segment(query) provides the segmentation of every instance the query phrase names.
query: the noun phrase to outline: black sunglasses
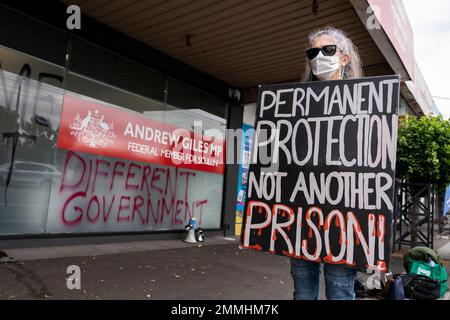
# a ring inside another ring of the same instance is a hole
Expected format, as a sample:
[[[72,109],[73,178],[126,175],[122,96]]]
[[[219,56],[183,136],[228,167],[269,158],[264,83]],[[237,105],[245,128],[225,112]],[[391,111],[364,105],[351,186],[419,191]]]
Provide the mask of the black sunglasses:
[[[311,48],[307,50],[306,51],[306,55],[309,60],[311,60],[315,58],[321,51],[324,56],[333,56],[339,48],[335,45],[326,45],[321,48]]]

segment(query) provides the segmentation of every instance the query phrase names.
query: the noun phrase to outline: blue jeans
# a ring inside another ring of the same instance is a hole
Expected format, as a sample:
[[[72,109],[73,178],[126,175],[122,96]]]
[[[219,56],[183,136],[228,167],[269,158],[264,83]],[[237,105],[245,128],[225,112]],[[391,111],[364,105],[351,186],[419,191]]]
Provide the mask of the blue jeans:
[[[294,282],[294,300],[317,300],[319,295],[319,280],[321,265],[320,263],[291,258],[291,272]],[[357,271],[341,265],[324,264],[323,268],[326,286],[326,297],[330,300],[354,300],[355,296],[354,285],[356,277]]]

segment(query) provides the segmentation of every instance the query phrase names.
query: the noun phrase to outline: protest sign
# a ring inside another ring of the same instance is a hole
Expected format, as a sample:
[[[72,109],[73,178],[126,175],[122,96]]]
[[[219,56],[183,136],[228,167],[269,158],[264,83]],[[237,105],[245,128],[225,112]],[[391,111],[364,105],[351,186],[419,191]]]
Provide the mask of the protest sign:
[[[399,94],[399,76],[383,76],[350,80],[265,85],[259,87],[257,119],[248,180],[247,200],[244,213],[245,219],[241,242],[242,247],[313,261],[349,266],[358,270],[377,269],[385,273],[390,267],[390,236],[394,203],[395,173]]]

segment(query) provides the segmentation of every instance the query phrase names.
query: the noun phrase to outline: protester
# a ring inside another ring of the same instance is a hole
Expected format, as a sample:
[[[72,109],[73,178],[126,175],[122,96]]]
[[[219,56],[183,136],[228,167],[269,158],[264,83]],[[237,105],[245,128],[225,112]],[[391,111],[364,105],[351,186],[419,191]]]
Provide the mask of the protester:
[[[303,81],[321,81],[360,78],[363,76],[360,58],[357,49],[349,37],[342,30],[330,27],[309,33],[306,53],[307,59]],[[321,270],[321,264],[317,262],[312,262],[301,259],[291,258],[291,272],[294,282],[294,291],[293,295],[295,300],[317,300],[319,295],[319,277]],[[332,300],[355,300],[355,295],[354,286],[357,270],[340,265],[324,264],[323,269],[326,286],[326,298]]]

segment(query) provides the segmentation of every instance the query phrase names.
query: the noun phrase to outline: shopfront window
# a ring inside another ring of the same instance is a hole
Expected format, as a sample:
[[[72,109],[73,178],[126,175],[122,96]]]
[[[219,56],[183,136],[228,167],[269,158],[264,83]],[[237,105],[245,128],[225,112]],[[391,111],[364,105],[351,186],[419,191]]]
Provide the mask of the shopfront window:
[[[45,232],[49,198],[53,182],[59,179],[60,173],[54,162],[55,146],[59,124],[60,113],[63,97],[62,83],[63,79],[63,68],[3,47],[0,47],[0,134],[0,234],[32,234]]]
[[[225,101],[82,40],[73,39],[69,70],[6,48],[0,51],[2,66],[0,120],[2,132],[0,163],[0,234],[36,234],[128,232],[183,229],[189,219],[194,215],[205,229],[220,228],[221,220],[224,164],[216,161],[224,152],[225,130]],[[168,151],[177,140],[186,149],[176,154]],[[190,155],[189,163],[173,162],[180,155]],[[209,142],[209,149],[201,149],[203,140]]]

